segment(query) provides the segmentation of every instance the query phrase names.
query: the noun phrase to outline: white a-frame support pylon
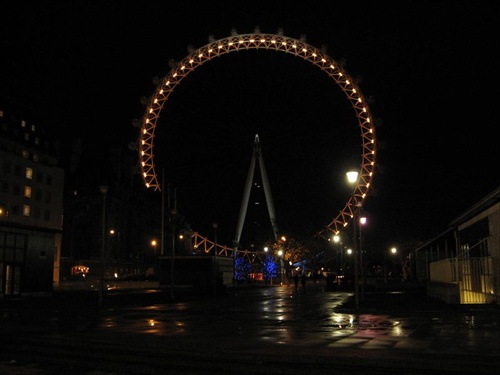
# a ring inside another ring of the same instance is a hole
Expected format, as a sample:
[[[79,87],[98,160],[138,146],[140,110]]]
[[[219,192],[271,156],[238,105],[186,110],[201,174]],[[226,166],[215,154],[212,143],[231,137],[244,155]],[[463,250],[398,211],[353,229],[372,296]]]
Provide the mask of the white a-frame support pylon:
[[[261,151],[259,136],[256,133],[253,150],[253,154],[248,172],[243,196],[241,205],[235,238],[235,247],[238,248],[240,243],[241,235],[247,211],[251,189],[253,181],[256,159],[258,159],[261,175],[263,185],[265,194],[266,202],[271,223],[275,238],[275,241],[278,241],[278,229],[276,221],[275,211],[269,183]]]

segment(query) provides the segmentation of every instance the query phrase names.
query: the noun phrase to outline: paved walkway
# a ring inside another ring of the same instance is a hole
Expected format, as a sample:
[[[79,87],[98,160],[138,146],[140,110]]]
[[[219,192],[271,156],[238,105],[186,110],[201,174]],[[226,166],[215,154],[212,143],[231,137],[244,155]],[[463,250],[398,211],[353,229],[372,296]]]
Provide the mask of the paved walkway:
[[[0,373],[16,374],[27,373],[39,374],[67,370],[77,374],[123,374],[151,374],[174,373],[193,374],[232,373],[237,374],[254,373],[318,374],[336,370],[344,374],[380,373],[413,374],[436,372],[443,374],[500,374],[500,306],[470,305],[453,306],[429,299],[417,292],[366,292],[359,308],[355,309],[351,293],[325,290],[324,285],[310,283],[305,287],[283,286],[237,289],[217,298],[168,300],[168,295],[156,293],[106,295],[104,307],[96,307],[96,296],[69,294],[61,298],[35,302],[28,300],[5,302],[0,305]],[[109,354],[101,358],[92,351],[93,347]],[[132,356],[136,359],[134,365],[126,361]]]

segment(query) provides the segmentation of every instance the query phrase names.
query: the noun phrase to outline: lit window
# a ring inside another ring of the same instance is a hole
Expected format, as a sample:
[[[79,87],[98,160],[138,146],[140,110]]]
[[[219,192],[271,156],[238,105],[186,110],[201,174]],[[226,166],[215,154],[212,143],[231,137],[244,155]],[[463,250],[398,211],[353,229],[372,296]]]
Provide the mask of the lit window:
[[[28,167],[26,168],[26,172],[25,176],[26,178],[31,180],[33,177],[33,169]]]
[[[29,158],[29,151],[25,150],[23,150],[22,153],[23,158],[25,158],[25,159]]]
[[[22,120],[21,123],[21,125],[23,128],[26,127],[26,123],[25,120]]]
[[[31,131],[35,132],[35,125],[31,125]]]
[[[40,158],[38,154],[36,153],[34,153],[33,156],[33,160],[37,162],[38,162]]]
[[[35,137],[35,144],[39,145],[40,143],[40,139],[37,137]]]
[[[31,198],[32,190],[30,186],[25,186],[24,191],[24,196],[28,198]]]
[[[3,118],[4,117],[4,113],[1,109],[0,111],[0,118]]]
[[[23,204],[23,215],[27,217],[31,216],[30,215],[31,208],[30,205],[25,204],[24,206]]]
[[[29,141],[30,138],[28,133],[25,133],[24,136],[25,141]]]

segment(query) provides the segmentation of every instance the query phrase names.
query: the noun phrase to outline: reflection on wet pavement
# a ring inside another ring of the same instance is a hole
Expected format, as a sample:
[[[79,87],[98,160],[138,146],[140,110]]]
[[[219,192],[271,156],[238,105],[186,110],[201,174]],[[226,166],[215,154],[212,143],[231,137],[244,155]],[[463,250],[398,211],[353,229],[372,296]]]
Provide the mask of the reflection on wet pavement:
[[[496,306],[451,306],[427,300],[423,295],[380,293],[367,294],[358,312],[352,307],[352,294],[341,291],[326,291],[322,285],[309,285],[304,289],[285,286],[239,289],[221,297],[181,301],[169,301],[160,295],[152,297],[140,303],[110,304],[101,309],[87,303],[68,306],[26,305],[17,306],[1,305],[0,332],[7,333],[25,334],[32,339],[38,335],[47,342],[47,336],[55,339],[78,338],[82,340],[104,343],[111,342],[130,343],[139,350],[144,345],[197,352],[242,354],[257,353],[261,356],[299,347],[301,355],[370,357],[397,358],[408,352],[412,359],[415,355],[430,354],[452,357],[455,362],[467,356],[468,361],[472,356],[483,358],[487,361],[500,362],[500,308]],[[412,360],[417,364],[421,358]]]
[[[355,347],[365,349],[404,348],[433,349],[452,351],[458,347],[468,350],[480,350],[476,345],[491,342],[493,348],[500,348],[495,341],[500,329],[497,322],[492,322],[462,311],[430,309],[413,311],[405,306],[393,306],[389,313],[347,310],[344,306],[351,295],[345,292],[333,292],[310,288],[296,290],[287,286],[240,291],[218,299],[158,303],[146,306],[129,306],[110,308],[102,313],[98,324],[94,327],[83,319],[74,329],[82,331],[95,330],[115,334],[137,334],[179,339],[194,343],[198,346],[216,348],[268,347],[275,345],[338,348]]]

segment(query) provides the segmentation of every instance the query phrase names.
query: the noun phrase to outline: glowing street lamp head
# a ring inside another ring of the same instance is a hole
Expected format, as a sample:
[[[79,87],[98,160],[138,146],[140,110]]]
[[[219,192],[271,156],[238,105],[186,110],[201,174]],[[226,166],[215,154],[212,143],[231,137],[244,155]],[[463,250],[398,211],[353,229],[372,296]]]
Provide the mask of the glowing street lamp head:
[[[358,177],[359,173],[356,171],[350,171],[346,173],[347,178],[349,183],[353,184],[357,182],[358,181]]]

